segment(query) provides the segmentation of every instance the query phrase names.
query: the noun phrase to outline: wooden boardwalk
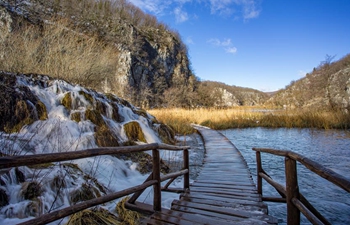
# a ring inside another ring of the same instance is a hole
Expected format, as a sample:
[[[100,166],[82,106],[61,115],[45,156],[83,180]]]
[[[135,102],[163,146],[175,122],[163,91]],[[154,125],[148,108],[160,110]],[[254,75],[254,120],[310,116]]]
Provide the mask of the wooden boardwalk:
[[[247,165],[243,157],[233,144],[227,138],[217,131],[199,127],[195,127],[201,134],[204,140],[206,152],[203,168],[193,184],[191,184],[190,189],[181,195],[179,200],[174,200],[172,204],[171,210],[163,209],[159,212],[154,213],[144,224],[213,224],[217,225],[234,224],[277,224],[277,219],[267,215],[267,207],[261,200],[261,196],[258,194]]]

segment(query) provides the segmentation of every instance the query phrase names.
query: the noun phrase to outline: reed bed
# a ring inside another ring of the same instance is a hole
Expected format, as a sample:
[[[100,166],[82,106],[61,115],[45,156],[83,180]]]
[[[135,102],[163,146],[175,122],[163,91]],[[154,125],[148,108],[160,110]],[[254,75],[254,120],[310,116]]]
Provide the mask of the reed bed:
[[[179,134],[186,134],[193,133],[195,129],[191,128],[191,124],[197,124],[209,127],[218,130],[234,128],[259,127],[264,127],[277,128],[281,127],[292,128],[309,128],[332,129],[350,129],[350,117],[348,113],[337,111],[311,111],[301,110],[263,109],[248,107],[236,107],[238,108],[222,109],[206,109],[202,108],[198,109],[184,109],[180,108],[166,109],[154,109],[147,111],[153,115],[160,121],[170,126]]]

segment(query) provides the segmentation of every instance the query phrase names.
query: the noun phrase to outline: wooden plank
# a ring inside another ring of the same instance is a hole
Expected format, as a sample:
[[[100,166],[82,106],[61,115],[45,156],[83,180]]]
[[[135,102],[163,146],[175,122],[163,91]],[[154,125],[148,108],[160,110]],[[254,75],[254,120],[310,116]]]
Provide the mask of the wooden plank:
[[[244,218],[266,219],[270,219],[270,217],[260,212],[254,211],[248,211],[238,210],[230,208],[224,207],[220,207],[207,205],[195,203],[175,200],[172,204],[175,205],[191,208],[196,209],[207,211],[220,214],[230,215],[235,217]]]
[[[221,214],[213,212],[197,209],[190,208],[181,206],[175,206],[171,208],[177,211],[181,211],[189,213],[197,214],[206,216],[211,217],[216,220],[217,220],[217,223],[212,225],[218,225],[220,224],[222,220],[229,221],[233,224],[256,225],[276,224],[278,222],[274,223],[271,221],[266,221],[253,218],[246,218],[238,217],[231,215]]]
[[[242,205],[249,205],[258,206],[264,208],[268,207],[262,202],[258,202],[245,199],[242,200],[224,197],[220,196],[221,195],[205,194],[192,193],[190,194],[181,195],[181,197],[195,199],[203,199],[213,201],[219,201],[231,203],[234,203]]]
[[[224,194],[230,196],[241,196],[250,198],[257,199],[258,202],[261,196],[258,194],[247,192],[240,192],[224,189],[214,188],[196,187],[192,187],[191,190],[191,192],[198,192],[211,193]]]
[[[217,206],[228,207],[240,210],[248,210],[261,211],[265,213],[267,213],[267,209],[265,206],[265,208],[260,205],[256,205],[250,204],[251,205],[245,204],[239,204],[239,202],[238,201],[234,201],[230,202],[223,200],[217,200],[198,198],[183,197],[182,196],[181,201],[191,202],[201,204]]]
[[[198,214],[195,214],[191,213],[167,210],[167,211],[162,210],[161,212],[156,212],[153,216],[152,214],[152,219],[155,219],[165,221],[171,221],[176,222],[174,221],[179,221],[179,222],[175,224],[190,224],[188,225],[197,224],[212,224],[217,225],[218,223],[219,222],[211,217]],[[220,225],[229,225],[233,224],[229,221],[223,220],[220,220]]]
[[[242,186],[237,187],[232,185],[222,184],[204,183],[200,183],[196,182],[191,185],[192,189],[194,187],[199,187],[216,188],[222,188],[229,189],[233,191],[243,191],[253,193],[258,193],[255,187],[256,186],[247,186],[249,187],[245,186],[241,187]]]

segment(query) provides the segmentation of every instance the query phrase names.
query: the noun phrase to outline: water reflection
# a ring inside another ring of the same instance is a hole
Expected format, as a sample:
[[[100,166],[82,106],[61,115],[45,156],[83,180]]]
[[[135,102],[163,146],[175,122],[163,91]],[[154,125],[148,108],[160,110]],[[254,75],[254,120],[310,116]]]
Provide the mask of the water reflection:
[[[255,152],[251,150],[254,147],[265,148],[269,148],[294,151],[320,163],[321,164],[350,179],[350,131],[328,130],[304,129],[292,129],[282,128],[278,129],[260,128],[247,128],[243,129],[233,129],[221,131],[223,134],[228,137],[243,154],[253,175],[256,180],[256,167]],[[350,194],[311,172],[303,166],[298,163],[298,171],[299,185],[301,192],[332,224],[350,224]],[[283,184],[285,183],[284,166],[284,158],[262,153],[262,161],[264,170],[275,180]],[[270,214],[279,218],[284,223],[286,218],[285,214],[286,208],[285,204],[268,203]],[[265,181],[263,184],[263,193],[267,196],[277,196],[278,194]],[[302,218],[302,223],[310,224],[305,218]]]

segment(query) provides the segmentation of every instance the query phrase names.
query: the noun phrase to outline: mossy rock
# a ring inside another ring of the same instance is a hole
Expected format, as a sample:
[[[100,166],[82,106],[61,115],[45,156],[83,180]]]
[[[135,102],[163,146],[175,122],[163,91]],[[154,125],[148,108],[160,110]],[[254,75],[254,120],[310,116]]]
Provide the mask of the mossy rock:
[[[2,105],[7,107],[0,107],[0,131],[4,131],[8,133],[19,132],[23,126],[28,125],[32,123],[37,119],[35,112],[38,112],[39,119],[44,119],[47,115],[45,117],[45,112],[46,110],[43,104],[39,100],[31,91],[28,87],[24,86],[18,86],[16,83],[17,78],[14,74],[10,75],[1,71],[0,72],[0,101]]]
[[[46,107],[44,103],[40,101],[38,101],[35,106],[36,106],[37,113],[38,115],[38,119],[42,120],[46,120],[48,118],[47,111]]]
[[[38,198],[42,193],[43,192],[42,189],[41,184],[36,181],[32,181],[34,182],[26,182],[22,183],[21,192],[23,198],[27,200],[34,200]]]
[[[79,95],[85,96],[83,97],[92,105],[94,100],[92,95],[88,93],[86,93],[86,92],[81,90],[80,92],[79,90]]]
[[[96,142],[96,144],[100,147],[112,147],[119,146],[118,139],[116,135],[111,131],[107,125],[103,125],[98,127],[97,127],[96,131],[94,135]]]
[[[152,172],[153,165],[153,161],[152,156],[144,152],[136,152],[132,153],[128,153],[120,154],[116,155],[117,158],[124,160],[130,160],[135,163],[137,163],[137,167],[136,169],[142,174],[146,174]],[[161,171],[164,175],[165,174],[169,173],[170,169],[168,165],[165,164],[163,160],[160,161],[161,167]]]
[[[67,224],[65,225],[83,225],[81,224],[88,225],[97,225],[95,224],[101,225],[122,224],[118,217],[114,215],[107,210],[102,208],[95,208],[93,209],[87,209],[76,213],[71,216]]]
[[[97,179],[90,176],[91,175],[86,175],[85,174],[84,179],[88,181],[92,181],[94,184],[98,189],[101,193],[107,194],[107,188],[100,184]]]
[[[64,188],[66,188],[67,185],[65,180],[64,177],[58,175],[54,177],[51,181],[50,185],[51,189],[57,191],[55,190],[60,190]]]
[[[16,178],[18,183],[21,183],[25,181],[25,176],[23,172],[19,169],[16,167],[15,170]]]
[[[175,136],[175,132],[171,127],[164,124],[160,124],[160,125],[156,127],[156,130],[164,143],[171,144],[173,145],[176,144]]]
[[[71,92],[67,92],[62,99],[61,102],[62,105],[69,110],[73,109],[72,108],[72,99]]]
[[[65,169],[72,170],[71,172],[70,170],[71,173],[78,172],[82,173],[82,171],[77,164],[71,163],[63,163],[61,164]]]
[[[134,141],[139,141],[147,143],[145,142],[147,142],[145,138],[144,134],[141,128],[141,127],[138,122],[134,121],[124,124],[124,129],[125,133],[129,140]]]
[[[101,197],[101,194],[99,190],[95,187],[91,185],[84,183],[83,183],[81,187],[75,190],[70,194],[70,198],[71,202],[75,204],[76,203],[85,201],[93,199],[99,197]]]
[[[39,164],[28,166],[28,167],[32,169],[47,169],[52,167],[56,165],[53,163],[41,163],[43,164]]]
[[[87,120],[89,120],[97,126],[101,126],[106,125],[104,120],[103,119],[102,115],[96,110],[87,109],[85,113],[85,116]]]
[[[111,104],[112,108],[112,119],[115,121],[120,123],[124,121],[124,119],[119,113],[119,108],[117,104],[115,103],[113,103]]]
[[[70,119],[78,123],[81,121],[81,112],[74,112],[70,114]]]
[[[0,207],[1,207],[5,206],[9,204],[9,198],[5,190],[1,188],[0,189]]]
[[[129,199],[129,197],[125,197],[117,204],[116,209],[119,218],[122,222],[122,224],[135,225],[140,224],[140,222],[141,214],[135,211],[129,210],[125,208],[125,204]]]
[[[147,111],[143,109],[137,108],[139,109],[133,109],[133,112],[138,115],[141,116],[146,117],[144,118],[149,118],[148,115]]]
[[[108,116],[107,115],[107,110],[108,110],[106,105],[102,102],[98,100],[96,100],[96,103],[95,110],[101,114],[102,115]]]

